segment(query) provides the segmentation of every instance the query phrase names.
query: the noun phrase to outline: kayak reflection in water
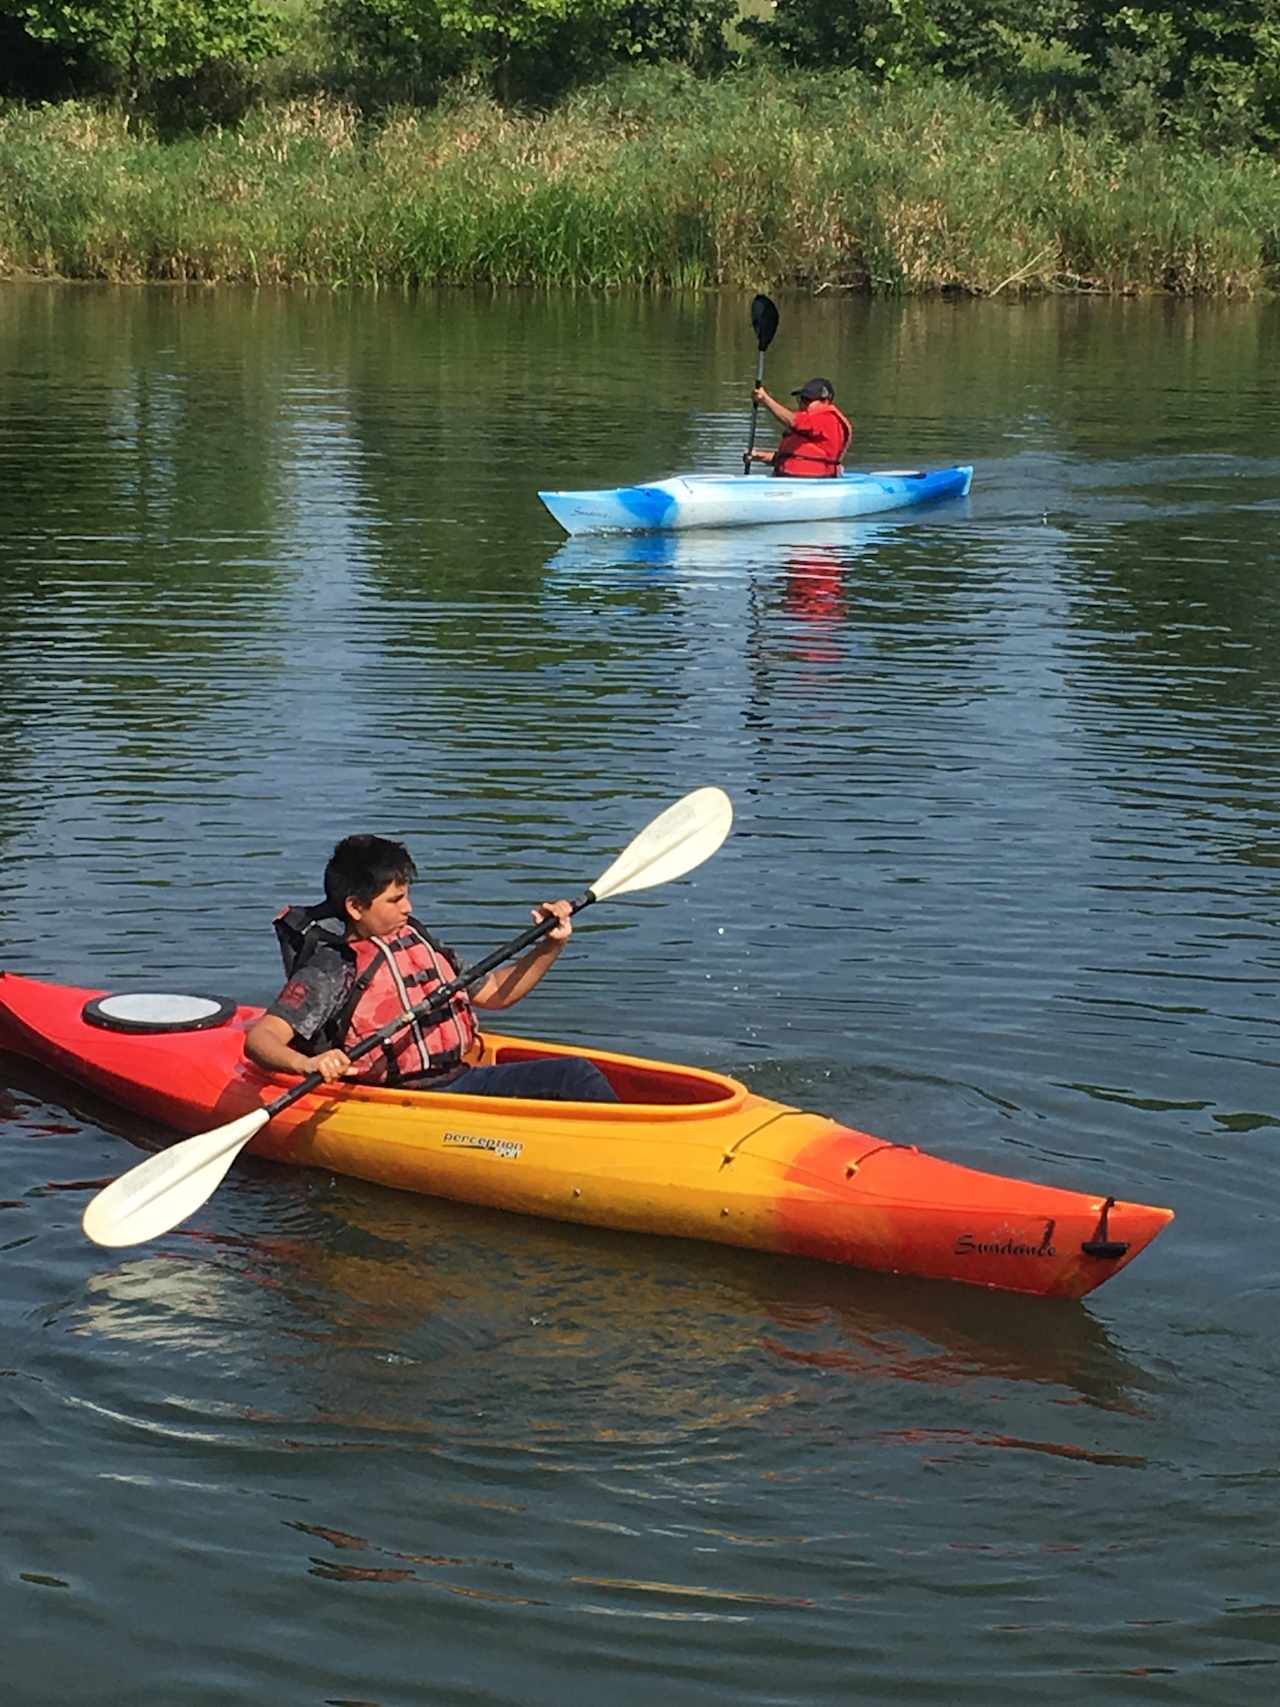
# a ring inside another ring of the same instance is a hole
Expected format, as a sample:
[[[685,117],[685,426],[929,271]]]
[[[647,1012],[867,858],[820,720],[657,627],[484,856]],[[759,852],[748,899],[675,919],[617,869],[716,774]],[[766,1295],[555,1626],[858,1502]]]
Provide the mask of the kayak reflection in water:
[[[747,460],[771,465],[774,476],[797,477],[838,477],[843,471],[843,461],[853,437],[853,425],[835,405],[835,393],[830,381],[817,376],[790,394],[799,401],[794,410],[777,401],[760,383],[753,390],[753,405],[763,405],[786,430],[777,450],[772,452],[752,449],[743,453]]]
[[[244,1048],[249,1060],[269,1070],[300,1074],[319,1073],[327,1084],[346,1076],[368,1083],[476,1095],[583,1101],[617,1101],[611,1085],[595,1063],[574,1056],[487,1066],[470,1066],[479,1037],[472,1008],[506,1009],[530,992],[555,962],[572,933],[570,901],[546,902],[534,910],[534,919],[557,921],[547,935],[512,965],[488,973],[472,992],[456,991],[439,1014],[409,1023],[353,1063],[346,1051],[458,977],[457,958],[411,914],[410,885],[418,873],[405,845],[374,835],[352,835],[339,842],[324,871],[325,901],[316,907],[286,909],[275,921],[288,979],[283,989],[246,1034]]]

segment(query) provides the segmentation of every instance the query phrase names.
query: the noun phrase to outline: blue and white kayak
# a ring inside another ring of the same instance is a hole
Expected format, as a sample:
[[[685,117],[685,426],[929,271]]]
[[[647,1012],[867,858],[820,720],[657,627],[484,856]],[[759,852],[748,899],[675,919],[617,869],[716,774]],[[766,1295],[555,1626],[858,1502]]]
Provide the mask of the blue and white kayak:
[[[834,479],[680,475],[638,486],[582,491],[539,491],[539,498],[568,534],[681,530],[702,527],[720,528],[794,521],[840,520],[967,495],[972,480],[973,466],[963,465],[933,470],[846,471]]]

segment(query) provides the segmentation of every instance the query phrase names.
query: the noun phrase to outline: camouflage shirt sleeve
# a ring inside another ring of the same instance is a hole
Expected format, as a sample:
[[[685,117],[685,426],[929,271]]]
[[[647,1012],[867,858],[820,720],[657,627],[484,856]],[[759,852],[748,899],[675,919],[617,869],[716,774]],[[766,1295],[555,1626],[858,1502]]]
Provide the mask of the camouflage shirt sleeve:
[[[337,949],[322,947],[292,977],[265,1011],[284,1020],[293,1030],[296,1038],[305,1043],[313,1043],[326,1025],[341,1008],[353,980],[353,968]]]

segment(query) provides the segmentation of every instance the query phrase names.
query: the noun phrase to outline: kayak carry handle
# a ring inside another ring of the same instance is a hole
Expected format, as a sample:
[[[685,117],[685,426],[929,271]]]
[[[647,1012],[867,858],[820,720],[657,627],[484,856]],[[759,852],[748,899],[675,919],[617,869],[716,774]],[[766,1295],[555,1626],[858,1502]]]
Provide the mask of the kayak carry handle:
[[[1081,1249],[1084,1254],[1097,1258],[1115,1260],[1127,1254],[1129,1247],[1128,1241],[1111,1240],[1108,1235],[1108,1218],[1110,1210],[1115,1206],[1116,1200],[1113,1196],[1108,1196],[1103,1205],[1097,1230],[1091,1239],[1082,1242]]]

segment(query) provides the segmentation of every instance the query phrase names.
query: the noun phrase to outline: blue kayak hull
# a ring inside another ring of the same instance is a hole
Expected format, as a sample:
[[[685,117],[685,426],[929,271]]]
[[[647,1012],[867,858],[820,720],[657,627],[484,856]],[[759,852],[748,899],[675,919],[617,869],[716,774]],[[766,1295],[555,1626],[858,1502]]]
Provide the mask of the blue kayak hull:
[[[928,471],[846,472],[834,479],[677,476],[637,486],[589,491],[539,491],[538,497],[567,533],[638,532],[846,519],[967,495],[972,478],[972,465],[963,465]]]

